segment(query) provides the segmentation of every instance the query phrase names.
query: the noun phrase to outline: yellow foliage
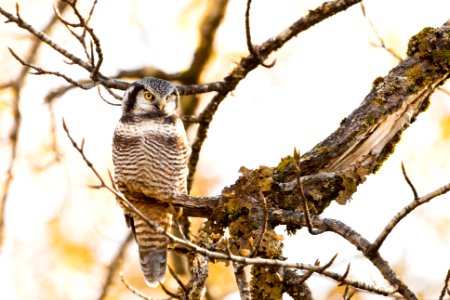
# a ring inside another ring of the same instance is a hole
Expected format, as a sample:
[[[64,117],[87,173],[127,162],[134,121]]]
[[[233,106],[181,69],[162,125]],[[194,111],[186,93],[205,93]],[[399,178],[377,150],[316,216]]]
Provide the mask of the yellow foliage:
[[[209,273],[210,275],[207,280],[207,284],[208,292],[213,296],[212,299],[221,299],[232,292],[238,290],[235,281],[234,274],[232,271],[231,265],[226,265],[223,263],[209,263]]]
[[[14,93],[12,89],[4,89],[0,90],[0,114],[5,112],[6,111],[10,111],[12,107],[11,100],[13,99],[14,95]]]
[[[448,115],[446,116],[440,120],[440,123],[441,135],[443,139],[450,139],[450,115]]]
[[[92,251],[87,243],[82,243],[72,240],[69,233],[65,232],[60,221],[53,221],[48,224],[48,229],[50,241],[50,249],[56,253],[59,261],[60,261],[65,265],[69,267],[77,270],[87,272],[89,268],[95,264],[95,259],[93,255]]]

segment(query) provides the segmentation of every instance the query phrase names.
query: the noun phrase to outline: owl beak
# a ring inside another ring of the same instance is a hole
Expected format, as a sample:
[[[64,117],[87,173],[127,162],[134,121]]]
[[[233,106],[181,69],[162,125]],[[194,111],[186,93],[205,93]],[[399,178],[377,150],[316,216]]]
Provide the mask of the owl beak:
[[[161,101],[158,105],[158,107],[160,111],[163,110],[163,109],[165,105],[164,101]]]

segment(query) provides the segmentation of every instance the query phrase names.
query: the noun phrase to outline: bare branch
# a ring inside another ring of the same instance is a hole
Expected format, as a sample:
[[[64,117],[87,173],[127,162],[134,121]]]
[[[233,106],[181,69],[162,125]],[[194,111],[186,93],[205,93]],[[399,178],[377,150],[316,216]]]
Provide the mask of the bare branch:
[[[108,104],[114,106],[121,106],[121,103],[113,103],[108,100],[102,96],[101,91],[101,90],[100,86],[97,86],[98,94],[103,101]],[[105,88],[108,92],[110,92],[109,89]]]
[[[311,221],[315,228],[317,228],[323,231],[331,231],[341,236],[355,246],[363,255],[369,259],[372,263],[380,272],[383,276],[395,289],[389,293],[399,292],[405,299],[418,299],[416,295],[412,292],[408,286],[404,284],[390,266],[388,262],[383,259],[378,251],[374,249],[373,244],[372,244],[360,234],[342,222],[333,219],[325,218],[321,218],[317,216],[312,216]],[[280,224],[284,224],[294,226],[303,226],[307,224],[303,213],[278,210],[271,212],[272,221],[276,221]],[[333,279],[342,282],[340,283],[348,284],[348,279],[345,279],[341,276]],[[357,288],[354,284],[349,284]]]
[[[124,277],[124,276],[123,272],[120,272],[119,274],[121,282],[125,285],[127,289],[131,291],[132,293],[136,295],[142,299],[148,300],[152,300],[152,298],[145,295],[132,286],[131,285]]]
[[[447,184],[428,194],[416,199],[412,202],[406,206],[399,212],[395,215],[387,225],[376,239],[372,247],[373,247],[372,251],[377,251],[382,245],[385,240],[399,222],[405,218],[408,214],[421,205],[426,203],[437,197],[446,193],[450,190],[450,183]]]
[[[30,74],[37,75],[52,75],[63,78],[65,80],[73,85],[86,90],[91,88],[95,85],[93,84],[88,84],[84,85],[73,79],[59,72],[52,71],[48,71],[36,66],[34,66],[24,61],[10,48],[8,48],[9,51],[13,57],[17,60],[24,66],[31,69],[35,70],[36,72]]]
[[[236,281],[240,295],[240,299],[243,300],[250,300],[251,298],[249,283],[246,277],[246,275],[245,270],[243,265],[237,263],[233,263],[233,267],[236,280]]]
[[[344,274],[342,275],[344,279],[347,278],[348,274],[349,276],[350,268],[350,263],[349,265],[348,263],[347,268]],[[342,283],[339,285],[344,285]]]
[[[345,288],[345,290],[343,296],[343,300],[349,300],[356,294],[356,290],[352,290],[351,291],[350,286],[347,285]]]
[[[311,224],[310,214],[306,197],[304,193],[303,188],[300,177],[301,177],[300,159],[301,157],[300,153],[295,147],[294,149],[294,164],[296,175],[297,190],[302,204],[306,222],[308,230],[310,234],[315,235],[320,234],[321,232],[313,229],[312,222]]]
[[[106,279],[101,290],[101,293],[98,299],[103,300],[107,299],[108,293],[109,290],[113,282],[114,275],[116,274],[118,269],[119,269],[122,262],[122,260],[126,250],[133,239],[133,235],[130,233],[128,233],[125,239],[121,244],[115,256],[109,265],[109,268]]]
[[[443,300],[446,294],[448,294],[450,297],[450,291],[448,287],[448,286],[450,282],[450,269],[449,269],[446,276],[444,283],[444,285],[440,294],[439,299],[439,300]]]
[[[289,295],[295,300],[312,300],[314,299],[311,291],[305,283],[308,278],[314,273],[310,271],[305,272],[302,276],[298,274],[293,270],[284,270],[283,283],[284,288]],[[315,264],[320,264],[317,260]]]
[[[249,257],[254,257],[258,252],[263,238],[266,232],[268,220],[268,212],[267,203],[265,198],[262,192],[260,192],[259,194],[259,198],[261,205],[262,203],[263,215],[262,228],[259,230],[261,230],[257,237],[257,238],[250,254]]]
[[[170,297],[176,299],[181,299],[182,297],[174,293],[167,289],[163,283],[159,282],[160,286],[165,293]]]
[[[388,52],[399,61],[403,60],[402,59],[402,58],[396,51],[391,48],[387,47],[383,39],[377,30],[370,18],[367,16],[364,4],[361,1],[360,5],[362,12],[362,13],[364,17],[367,21],[379,43],[379,46],[384,49]],[[376,46],[378,45],[373,45]]]
[[[178,284],[182,291],[186,293],[187,292],[187,288],[181,280],[170,266],[168,266],[168,269],[170,273],[175,280]]]
[[[90,55],[91,63],[92,68],[90,78],[95,81],[97,81],[97,77],[99,74],[100,67],[103,61],[103,55],[101,46],[100,41],[96,34],[95,34],[93,28],[89,27],[88,23],[84,17],[80,13],[76,6],[76,2],[72,2],[68,0],[61,0],[69,4],[77,17],[80,25],[84,30],[88,32],[92,40],[95,47],[90,47],[95,49],[97,56],[97,63],[94,63],[94,58],[93,54]],[[96,2],[94,2],[88,17],[90,19],[92,15]]]
[[[276,62],[276,60],[269,64],[264,64],[264,59],[260,56],[258,52],[254,47],[251,40],[250,18],[250,13],[251,1],[253,0],[247,0],[247,3],[245,15],[245,29],[246,35],[247,47],[249,51],[259,62],[259,64],[266,68],[270,68],[274,66]]]

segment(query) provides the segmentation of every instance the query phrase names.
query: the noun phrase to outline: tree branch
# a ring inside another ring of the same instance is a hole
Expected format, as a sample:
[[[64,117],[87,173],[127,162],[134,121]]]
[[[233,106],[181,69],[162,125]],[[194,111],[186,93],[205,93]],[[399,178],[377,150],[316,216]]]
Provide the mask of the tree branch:
[[[372,247],[373,247],[372,251],[377,251],[382,245],[385,240],[399,222],[404,219],[407,215],[421,205],[426,203],[437,197],[446,193],[450,190],[450,183],[449,183],[424,196],[417,199],[414,199],[411,203],[404,207],[401,211],[397,213],[387,225],[376,239]]]

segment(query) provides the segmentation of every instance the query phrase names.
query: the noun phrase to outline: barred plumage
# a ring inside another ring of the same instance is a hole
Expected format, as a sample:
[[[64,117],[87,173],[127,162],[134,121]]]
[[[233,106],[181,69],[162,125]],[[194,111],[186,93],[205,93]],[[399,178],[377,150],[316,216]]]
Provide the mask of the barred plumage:
[[[170,229],[171,216],[164,207],[146,203],[139,199],[139,194],[155,198],[166,198],[173,193],[186,193],[187,163],[190,149],[185,130],[177,112],[179,99],[178,93],[175,86],[165,81],[153,78],[145,78],[132,84],[125,93],[122,106],[123,113],[114,134],[113,145],[113,157],[115,172],[115,179],[120,190],[128,200],[132,202],[144,215],[164,228]],[[123,207],[127,221],[132,228],[139,250],[141,266],[146,281],[149,285],[154,286],[164,279],[166,269],[168,237],[158,234],[141,218]]]

